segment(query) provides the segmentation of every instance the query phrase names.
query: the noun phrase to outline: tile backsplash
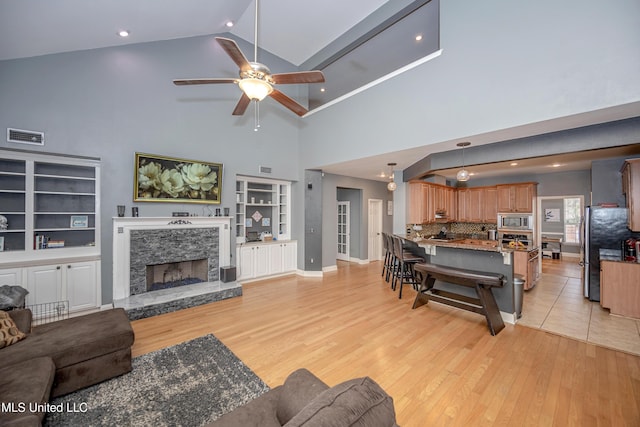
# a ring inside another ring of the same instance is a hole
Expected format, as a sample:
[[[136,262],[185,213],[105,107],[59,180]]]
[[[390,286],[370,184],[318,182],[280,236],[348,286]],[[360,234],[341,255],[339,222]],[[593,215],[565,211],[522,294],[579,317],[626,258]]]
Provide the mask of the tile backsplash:
[[[422,237],[429,237],[433,235],[437,235],[444,227],[446,230],[446,234],[450,236],[460,237],[483,238],[487,238],[487,230],[496,230],[497,226],[495,223],[431,223],[429,224],[407,224],[406,229],[408,238],[415,238],[418,234]],[[423,230],[414,230],[415,225],[421,226]]]

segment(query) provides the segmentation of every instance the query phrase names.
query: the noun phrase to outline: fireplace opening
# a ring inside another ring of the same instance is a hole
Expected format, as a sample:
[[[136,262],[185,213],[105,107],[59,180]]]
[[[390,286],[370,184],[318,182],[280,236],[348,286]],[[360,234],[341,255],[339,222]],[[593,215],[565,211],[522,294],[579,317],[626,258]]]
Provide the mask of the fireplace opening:
[[[208,259],[204,259],[194,260],[152,265],[146,265],[146,284],[147,291],[152,291],[189,285],[208,281]]]

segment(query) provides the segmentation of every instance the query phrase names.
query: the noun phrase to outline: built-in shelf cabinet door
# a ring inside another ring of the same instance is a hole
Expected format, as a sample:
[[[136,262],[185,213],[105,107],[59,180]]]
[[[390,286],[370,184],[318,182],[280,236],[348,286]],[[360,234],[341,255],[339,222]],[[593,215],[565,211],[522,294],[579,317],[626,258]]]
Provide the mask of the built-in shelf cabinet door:
[[[70,311],[76,311],[93,308],[98,305],[98,300],[97,289],[92,286],[86,286],[87,283],[92,283],[96,282],[99,269],[99,264],[96,262],[81,262],[77,263],[68,263],[63,265],[63,271],[65,275],[64,287],[66,290],[66,298],[69,302],[69,307]]]
[[[291,238],[291,182],[264,178],[237,176],[236,181],[236,192],[235,227],[236,243],[245,243],[248,231],[269,231],[276,239],[287,240]],[[260,220],[256,220],[252,217],[256,211],[261,212]],[[262,218],[268,218],[268,225]]]
[[[69,311],[98,308],[100,304],[101,289],[99,276],[100,244],[100,159],[8,150],[0,150],[0,214],[8,219],[8,229],[0,229],[0,276],[3,282],[11,280],[30,291],[26,299],[26,305],[46,304],[69,300]],[[21,264],[19,270],[13,267]]]

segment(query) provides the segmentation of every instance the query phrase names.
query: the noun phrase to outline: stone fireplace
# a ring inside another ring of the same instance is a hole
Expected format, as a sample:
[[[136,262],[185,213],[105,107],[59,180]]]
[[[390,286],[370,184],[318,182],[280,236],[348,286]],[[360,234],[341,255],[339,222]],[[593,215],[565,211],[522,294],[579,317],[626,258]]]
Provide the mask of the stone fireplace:
[[[149,292],[149,281],[154,282],[155,266],[163,265],[163,281],[166,276],[164,272],[169,264],[173,270],[168,273],[168,277],[176,277],[194,274],[205,284],[219,281],[219,268],[230,265],[230,217],[190,217],[182,219],[169,217],[151,218],[138,217],[134,218],[113,218],[113,297],[114,301]]]

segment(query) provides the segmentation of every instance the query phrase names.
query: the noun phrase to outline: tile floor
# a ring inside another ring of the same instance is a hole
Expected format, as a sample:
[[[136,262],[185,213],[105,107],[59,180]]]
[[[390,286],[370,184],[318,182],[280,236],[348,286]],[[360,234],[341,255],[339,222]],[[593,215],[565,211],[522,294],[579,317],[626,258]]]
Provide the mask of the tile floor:
[[[583,296],[581,281],[581,268],[578,264],[578,259],[566,258],[562,260],[552,260],[544,259],[542,264],[543,270],[542,277],[534,289],[525,292],[524,296],[522,317],[518,320],[518,324],[543,330],[634,354],[640,355],[640,320],[611,315],[607,309],[601,308],[598,302],[591,302]]]

